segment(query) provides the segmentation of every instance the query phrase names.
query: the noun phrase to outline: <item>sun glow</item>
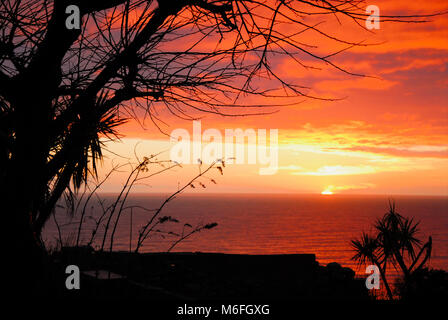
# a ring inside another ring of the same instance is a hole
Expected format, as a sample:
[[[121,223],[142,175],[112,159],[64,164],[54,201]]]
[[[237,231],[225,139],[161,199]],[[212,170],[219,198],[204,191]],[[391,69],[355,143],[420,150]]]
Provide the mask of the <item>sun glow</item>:
[[[327,187],[324,191],[321,192],[322,195],[331,195],[333,194],[332,189],[331,187]]]

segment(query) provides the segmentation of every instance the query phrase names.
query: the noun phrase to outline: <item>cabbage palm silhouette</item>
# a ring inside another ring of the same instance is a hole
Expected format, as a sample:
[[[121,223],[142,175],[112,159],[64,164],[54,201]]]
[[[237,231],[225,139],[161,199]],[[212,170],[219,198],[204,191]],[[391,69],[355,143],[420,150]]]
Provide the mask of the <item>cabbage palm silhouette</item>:
[[[389,202],[389,211],[381,218],[376,221],[374,225],[376,232],[373,236],[364,232],[359,239],[355,239],[351,241],[351,245],[356,254],[351,258],[356,261],[361,265],[365,265],[370,262],[378,267],[389,299],[393,300],[393,293],[386,277],[388,268],[391,266],[402,273],[404,282],[408,281],[411,274],[423,268],[430,258],[432,250],[432,239],[430,235],[427,242],[422,246],[422,240],[416,237],[419,232],[419,222],[414,222],[413,218],[408,218],[401,215],[397,212],[394,202]]]

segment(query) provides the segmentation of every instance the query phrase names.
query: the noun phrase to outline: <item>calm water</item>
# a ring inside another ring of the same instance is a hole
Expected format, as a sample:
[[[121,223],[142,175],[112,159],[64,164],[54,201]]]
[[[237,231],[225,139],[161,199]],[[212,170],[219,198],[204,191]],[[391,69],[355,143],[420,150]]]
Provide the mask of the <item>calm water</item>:
[[[194,226],[200,223],[218,222],[217,228],[199,233],[180,243],[173,251],[191,251],[260,254],[301,253],[314,253],[321,264],[335,261],[345,266],[351,267],[358,272],[362,272],[350,258],[353,254],[349,244],[351,239],[360,235],[362,231],[372,231],[371,224],[388,210],[388,196],[350,196],[334,195],[330,196],[312,195],[206,195],[197,196],[184,194],[170,202],[162,212],[161,216],[169,215],[179,220],[178,224],[166,224],[154,229],[180,233],[185,222]],[[433,253],[431,263],[432,267],[448,269],[448,197],[415,197],[395,196],[397,211],[403,215],[413,217],[421,222],[421,238],[426,239],[430,234],[433,238]],[[130,238],[130,210],[124,212],[118,226],[114,243],[114,250],[129,250]],[[63,213],[63,209],[58,209],[57,216],[65,242],[73,243],[79,218],[76,214],[72,219]],[[141,251],[166,251],[174,240],[174,236],[159,233],[148,239]],[[165,198],[161,195],[134,195],[129,198],[126,206],[137,205],[152,209],[158,208]],[[132,249],[136,247],[137,231],[152,214],[136,207],[133,211]],[[54,242],[58,235],[54,222],[50,221],[43,235],[48,244]],[[82,238],[84,242],[90,237],[93,221],[89,216],[86,220]],[[99,206],[93,202],[86,215],[98,218]],[[103,229],[99,229],[96,245],[101,244]],[[113,196],[103,196],[106,206],[112,202]]]

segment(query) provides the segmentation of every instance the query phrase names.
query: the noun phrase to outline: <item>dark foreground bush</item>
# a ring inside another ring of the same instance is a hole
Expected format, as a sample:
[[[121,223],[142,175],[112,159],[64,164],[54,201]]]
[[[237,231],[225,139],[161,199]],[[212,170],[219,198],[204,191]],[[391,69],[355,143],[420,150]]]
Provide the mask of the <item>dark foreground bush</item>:
[[[423,268],[412,273],[406,282],[402,279],[398,281],[396,286],[397,294],[404,300],[424,300],[428,301],[435,300],[443,300],[447,301],[448,297],[448,272],[443,270]]]

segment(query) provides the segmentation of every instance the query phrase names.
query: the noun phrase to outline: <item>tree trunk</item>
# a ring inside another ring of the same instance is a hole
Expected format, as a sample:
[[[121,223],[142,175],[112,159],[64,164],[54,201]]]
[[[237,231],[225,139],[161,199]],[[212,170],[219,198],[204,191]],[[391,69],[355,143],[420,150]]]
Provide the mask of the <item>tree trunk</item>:
[[[37,216],[39,207],[45,199],[47,190],[47,182],[44,177],[46,173],[46,162],[48,154],[47,128],[48,124],[47,115],[43,110],[47,105],[39,97],[39,88],[34,89],[27,93],[20,92],[24,88],[18,85],[16,94],[18,98],[13,102],[16,111],[14,115],[14,141],[11,147],[9,156],[4,167],[0,169],[0,200],[4,209],[3,216],[5,225],[11,232],[13,236],[7,249],[11,268],[10,275],[14,283],[14,291],[18,293],[36,293],[38,289],[44,286],[44,266],[45,252],[40,239],[33,228],[33,223]]]
[[[23,192],[23,187],[18,180],[14,181],[6,179],[6,183],[2,183],[1,203],[5,210],[3,213],[4,225],[10,230],[12,237],[11,241],[6,245],[8,266],[7,277],[12,280],[12,287],[10,292],[18,294],[35,294],[44,281],[44,268],[43,264],[44,256],[44,251],[40,243],[33,232],[31,223],[32,219],[32,202],[30,199],[32,196]],[[8,176],[13,177],[12,171]]]
[[[382,279],[385,286],[386,290],[389,300],[394,300],[392,291],[389,285],[386,277],[386,273],[385,268],[386,270],[386,263],[383,268],[380,263],[375,259],[372,259],[372,263],[377,266],[380,272],[380,275]]]

